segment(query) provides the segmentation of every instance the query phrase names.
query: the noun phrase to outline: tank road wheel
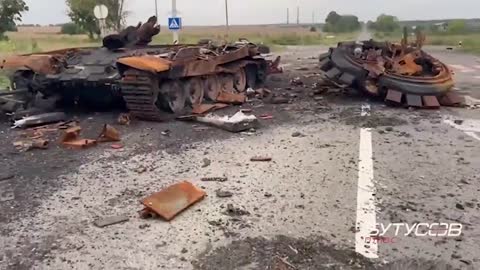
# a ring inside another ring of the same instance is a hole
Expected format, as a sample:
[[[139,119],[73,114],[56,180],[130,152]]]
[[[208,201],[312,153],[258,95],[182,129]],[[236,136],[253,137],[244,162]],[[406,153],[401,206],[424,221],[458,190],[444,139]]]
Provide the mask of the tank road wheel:
[[[187,95],[184,83],[177,81],[166,81],[160,85],[160,92],[159,92],[156,104],[162,109],[178,114],[183,112],[185,108],[187,97]]]
[[[222,91],[233,93],[237,92],[236,91],[234,87],[234,79],[233,75],[229,74],[222,74],[224,75],[220,75],[221,86]]]
[[[205,86],[205,94],[207,99],[211,101],[216,101],[217,98],[222,88],[220,80],[218,76],[216,75],[210,75],[206,77]]]
[[[244,68],[240,68],[234,75],[234,88],[239,92],[244,92],[246,89],[247,83],[246,72]]]
[[[190,105],[195,105],[200,104],[203,102],[204,94],[204,87],[205,83],[204,82],[201,78],[197,77],[189,79],[185,82],[186,93],[188,94],[187,101]]]

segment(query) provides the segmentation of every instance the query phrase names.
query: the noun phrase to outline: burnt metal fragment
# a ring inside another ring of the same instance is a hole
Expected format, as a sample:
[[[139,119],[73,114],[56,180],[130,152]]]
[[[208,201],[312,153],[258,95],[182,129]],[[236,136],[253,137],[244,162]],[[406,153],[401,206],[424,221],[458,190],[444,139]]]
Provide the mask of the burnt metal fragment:
[[[417,35],[417,41],[410,45],[405,37],[400,44],[393,44],[389,42],[377,42],[372,40],[359,42],[340,42],[336,48],[331,48],[329,52],[320,56],[320,67],[326,79],[336,85],[354,88],[368,95],[380,97],[389,103],[413,107],[428,108],[437,108],[441,105],[446,106],[460,105],[464,102],[463,98],[453,92],[454,83],[451,72],[447,65],[422,50],[424,35]]]

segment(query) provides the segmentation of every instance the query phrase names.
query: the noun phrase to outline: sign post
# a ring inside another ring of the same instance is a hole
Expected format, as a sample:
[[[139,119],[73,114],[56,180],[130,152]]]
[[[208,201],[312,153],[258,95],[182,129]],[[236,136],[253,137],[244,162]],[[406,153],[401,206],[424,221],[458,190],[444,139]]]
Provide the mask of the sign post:
[[[102,38],[106,36],[107,32],[107,25],[105,21],[105,20],[108,16],[108,8],[104,5],[96,5],[94,9],[93,7],[93,14],[98,21],[98,28],[100,28],[100,35]]]
[[[177,11],[176,4],[176,0],[172,0],[172,16],[173,17],[169,18],[168,25],[170,30],[173,31],[173,43],[175,44],[179,42],[179,34],[178,32],[181,28],[181,18],[177,17]]]
[[[96,5],[94,8],[93,13],[94,11],[94,16],[98,19],[99,27],[101,34],[102,39],[106,34],[107,30],[106,23],[105,19],[108,17],[108,8],[104,5]]]

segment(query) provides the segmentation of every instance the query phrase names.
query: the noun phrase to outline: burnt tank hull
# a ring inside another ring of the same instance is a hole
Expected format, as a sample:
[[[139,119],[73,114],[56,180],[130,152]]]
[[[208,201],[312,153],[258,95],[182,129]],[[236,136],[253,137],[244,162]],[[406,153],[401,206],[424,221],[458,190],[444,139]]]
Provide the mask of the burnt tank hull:
[[[214,102],[220,92],[240,93],[263,82],[268,72],[276,68],[261,56],[256,45],[249,43],[239,43],[224,46],[200,45],[169,45],[151,46],[112,50],[104,48],[75,48],[29,55],[15,56],[4,59],[1,68],[12,71],[12,89],[27,89],[33,96],[40,94],[43,98],[56,97],[62,105],[78,104],[99,109],[106,109],[116,106],[126,107],[138,118],[150,120],[159,120],[164,113],[181,113],[195,105],[208,100]],[[23,103],[29,105],[33,104],[30,100]]]

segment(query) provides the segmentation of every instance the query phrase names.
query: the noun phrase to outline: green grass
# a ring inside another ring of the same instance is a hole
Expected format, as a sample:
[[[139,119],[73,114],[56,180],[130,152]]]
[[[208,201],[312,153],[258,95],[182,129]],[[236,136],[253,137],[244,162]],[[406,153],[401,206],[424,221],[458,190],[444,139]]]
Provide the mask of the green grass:
[[[462,50],[466,52],[480,55],[480,33],[460,34],[438,33],[433,34],[426,34],[426,45],[445,46],[451,46],[453,47],[458,46],[459,41],[462,41]],[[373,34],[375,39],[383,41],[400,42],[402,36],[402,32],[397,32],[387,33],[377,32]],[[413,37],[409,37],[412,42],[414,39]]]

